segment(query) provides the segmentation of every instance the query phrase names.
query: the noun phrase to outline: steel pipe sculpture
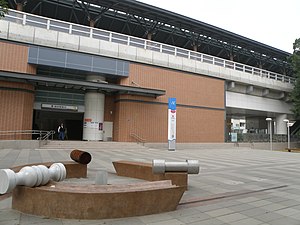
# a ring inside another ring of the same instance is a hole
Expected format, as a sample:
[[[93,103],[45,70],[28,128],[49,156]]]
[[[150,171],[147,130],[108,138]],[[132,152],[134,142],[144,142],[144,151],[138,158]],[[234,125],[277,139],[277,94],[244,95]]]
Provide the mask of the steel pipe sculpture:
[[[164,160],[158,160],[154,159],[152,162],[152,172],[155,174],[160,174],[168,172],[186,172],[189,174],[198,174],[199,172],[199,161],[197,160],[187,160],[184,162],[167,162]]]
[[[90,163],[90,162],[92,158],[90,153],[83,151],[75,149],[76,150],[73,150],[70,154],[70,158],[76,162],[83,164],[87,164]]]
[[[61,163],[53,163],[48,169],[45,165],[31,166],[27,166],[23,167],[20,171],[16,173],[10,169],[0,169],[0,194],[4,194],[10,192],[18,185],[22,185],[30,187],[33,187],[47,184],[50,180],[59,181],[63,181],[66,177],[66,170],[65,166]]]

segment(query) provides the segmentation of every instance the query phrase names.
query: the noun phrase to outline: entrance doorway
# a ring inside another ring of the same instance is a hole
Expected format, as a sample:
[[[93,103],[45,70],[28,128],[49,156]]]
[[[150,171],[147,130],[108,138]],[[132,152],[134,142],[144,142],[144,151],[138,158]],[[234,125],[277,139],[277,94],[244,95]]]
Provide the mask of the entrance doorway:
[[[48,131],[53,130],[56,132],[55,137],[55,139],[58,139],[57,129],[60,124],[63,123],[66,129],[66,140],[82,140],[83,124],[83,119],[84,113],[72,112],[61,112],[45,110],[34,110],[33,121],[33,129],[36,130],[41,130]]]

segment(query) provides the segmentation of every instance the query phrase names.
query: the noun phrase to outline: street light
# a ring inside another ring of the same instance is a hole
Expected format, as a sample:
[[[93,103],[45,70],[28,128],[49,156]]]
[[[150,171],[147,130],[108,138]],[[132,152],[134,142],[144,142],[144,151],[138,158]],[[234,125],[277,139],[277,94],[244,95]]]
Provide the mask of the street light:
[[[272,147],[273,149],[272,144],[272,126],[271,121],[272,123],[272,118],[266,118],[267,123],[268,121],[269,128],[270,142],[270,148],[271,152],[273,150]]]
[[[290,130],[289,126],[290,128],[289,120],[287,119],[282,120],[287,123],[287,133],[288,141],[287,139],[288,143],[288,150],[290,150]]]

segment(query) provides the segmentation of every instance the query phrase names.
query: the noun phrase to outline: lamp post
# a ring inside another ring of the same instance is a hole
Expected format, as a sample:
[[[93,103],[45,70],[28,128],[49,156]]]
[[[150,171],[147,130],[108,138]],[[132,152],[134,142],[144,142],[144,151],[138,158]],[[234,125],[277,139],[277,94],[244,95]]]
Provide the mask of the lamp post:
[[[282,120],[287,123],[287,138],[288,146],[288,150],[290,150],[290,130],[289,126],[290,128],[289,120],[287,119]]]
[[[272,143],[272,125],[271,121],[272,123],[272,118],[266,118],[266,120],[268,123],[269,128],[270,142],[270,150],[272,151],[273,150]]]

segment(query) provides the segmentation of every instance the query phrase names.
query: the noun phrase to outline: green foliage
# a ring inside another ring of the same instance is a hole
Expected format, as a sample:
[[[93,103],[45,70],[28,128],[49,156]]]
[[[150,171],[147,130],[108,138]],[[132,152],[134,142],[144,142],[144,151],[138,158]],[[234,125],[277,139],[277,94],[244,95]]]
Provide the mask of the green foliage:
[[[0,18],[3,17],[4,17],[4,15],[8,13],[8,2],[5,0],[0,0]]]
[[[295,76],[296,79],[294,88],[290,96],[291,99],[293,104],[293,108],[292,110],[295,115],[295,118],[299,118],[300,116],[300,38],[296,39],[293,45],[293,53],[291,57],[290,56],[290,61],[293,67],[294,72]]]

